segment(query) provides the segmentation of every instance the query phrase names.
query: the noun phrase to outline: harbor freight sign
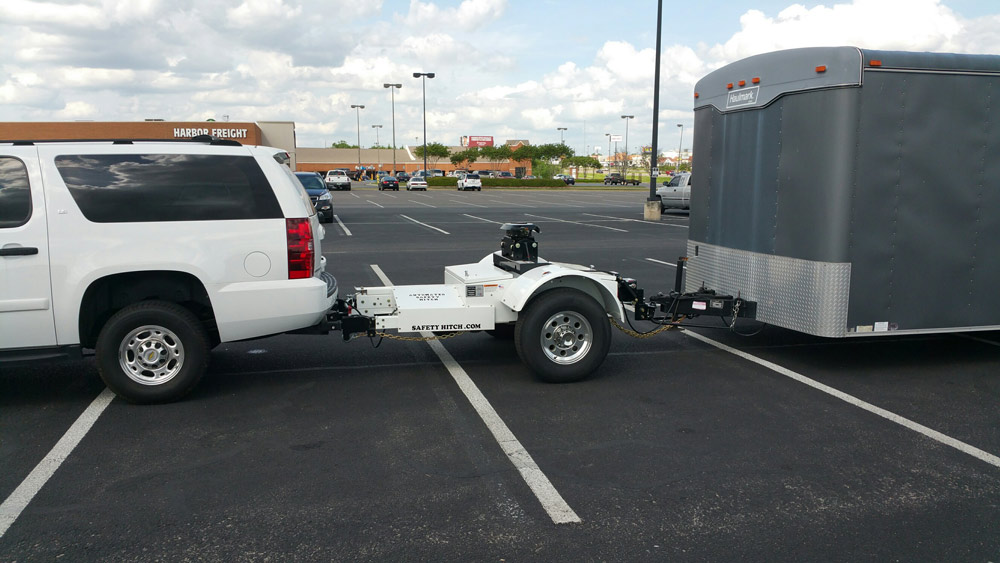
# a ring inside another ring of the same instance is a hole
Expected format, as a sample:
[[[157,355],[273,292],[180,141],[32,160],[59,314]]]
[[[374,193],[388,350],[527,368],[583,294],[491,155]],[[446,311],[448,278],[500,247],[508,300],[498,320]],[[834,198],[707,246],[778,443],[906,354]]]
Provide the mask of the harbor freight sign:
[[[759,86],[754,86],[749,88],[741,90],[729,92],[727,98],[726,109],[739,107],[756,105],[759,92]]]
[[[468,147],[490,147],[494,146],[494,141],[492,136],[468,136]]]
[[[248,129],[244,128],[219,128],[214,127],[210,128],[173,128],[173,134],[174,138],[188,138],[200,135],[210,135],[217,138],[234,139],[246,139],[248,136]]]

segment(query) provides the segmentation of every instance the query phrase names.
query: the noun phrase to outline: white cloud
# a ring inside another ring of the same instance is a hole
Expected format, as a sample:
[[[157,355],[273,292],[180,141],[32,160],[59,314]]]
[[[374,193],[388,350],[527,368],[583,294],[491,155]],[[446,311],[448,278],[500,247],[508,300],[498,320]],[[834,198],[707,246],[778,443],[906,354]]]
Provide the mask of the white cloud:
[[[430,26],[458,26],[468,28],[477,28],[498,19],[504,14],[507,4],[507,0],[465,0],[456,8],[440,8],[436,3],[411,0],[409,12],[405,19],[405,24],[417,27]]]
[[[234,8],[227,9],[227,22],[231,27],[244,28],[262,26],[272,24],[277,20],[294,20],[302,14],[302,6],[286,6],[284,0],[244,0],[241,4]]]
[[[89,118],[97,114],[98,110],[95,106],[89,103],[81,101],[74,101],[66,104],[64,108],[55,113],[59,119],[68,120],[75,120]]]

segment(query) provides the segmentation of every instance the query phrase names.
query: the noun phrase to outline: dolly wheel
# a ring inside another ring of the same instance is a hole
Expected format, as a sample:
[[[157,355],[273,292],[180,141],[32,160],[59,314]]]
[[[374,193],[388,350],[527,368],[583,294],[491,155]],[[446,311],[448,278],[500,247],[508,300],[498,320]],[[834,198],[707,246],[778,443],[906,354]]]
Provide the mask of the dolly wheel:
[[[581,380],[597,369],[604,360],[610,347],[611,329],[608,316],[603,307],[592,297],[578,290],[563,288],[545,292],[535,298],[524,310],[515,327],[514,340],[519,356],[544,382],[563,383]]]

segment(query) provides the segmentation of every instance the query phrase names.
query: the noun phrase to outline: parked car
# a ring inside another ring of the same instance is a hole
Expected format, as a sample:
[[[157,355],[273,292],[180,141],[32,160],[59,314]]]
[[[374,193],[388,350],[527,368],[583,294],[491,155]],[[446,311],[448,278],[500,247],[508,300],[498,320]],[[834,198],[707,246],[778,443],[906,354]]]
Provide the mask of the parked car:
[[[406,190],[422,190],[427,191],[427,183],[426,179],[422,176],[415,175],[411,177],[407,183]]]
[[[527,175],[522,178],[524,179],[537,179],[537,177],[533,175]]]
[[[342,190],[351,191],[351,179],[346,171],[339,169],[328,171],[325,177],[326,186],[331,190]]]
[[[379,179],[378,186],[379,191],[386,190],[392,190],[399,191],[399,180],[395,177],[388,175],[384,175]]]
[[[273,159],[274,149],[201,136],[183,142],[28,142],[0,145],[0,175],[3,195],[0,210],[0,261],[5,261],[0,294],[0,362],[79,358],[87,350],[94,350],[94,365],[111,391],[131,402],[150,403],[177,400],[194,388],[208,367],[210,350],[217,344],[321,327],[338,296],[336,280],[325,271],[321,225],[301,183],[286,166]]]
[[[468,173],[460,176],[457,183],[458,190],[463,191],[468,190],[481,191],[482,187],[482,183],[478,174]]]
[[[509,179],[514,177],[513,176],[510,172],[506,171],[500,171],[495,174],[494,177],[499,178],[505,178]]]
[[[690,197],[691,173],[681,172],[676,174],[668,180],[663,182],[663,186],[657,189],[656,192],[661,198],[661,210],[672,209],[690,209]]]
[[[329,223],[333,221],[333,206],[332,197],[321,175],[316,172],[296,172],[295,175],[305,189],[321,221]]]
[[[399,182],[406,182],[410,179],[410,175],[404,171],[400,171],[395,174],[395,176]]]

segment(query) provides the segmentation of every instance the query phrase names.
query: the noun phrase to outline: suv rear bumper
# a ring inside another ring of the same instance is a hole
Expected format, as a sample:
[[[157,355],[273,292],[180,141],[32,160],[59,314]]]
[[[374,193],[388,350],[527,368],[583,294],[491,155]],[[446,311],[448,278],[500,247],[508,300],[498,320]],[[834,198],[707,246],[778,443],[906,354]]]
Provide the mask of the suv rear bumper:
[[[233,283],[217,286],[214,291],[209,289],[221,341],[225,342],[272,335],[315,325],[323,320],[336,301],[339,291],[335,278],[323,270],[319,277],[296,280],[279,280]]]

